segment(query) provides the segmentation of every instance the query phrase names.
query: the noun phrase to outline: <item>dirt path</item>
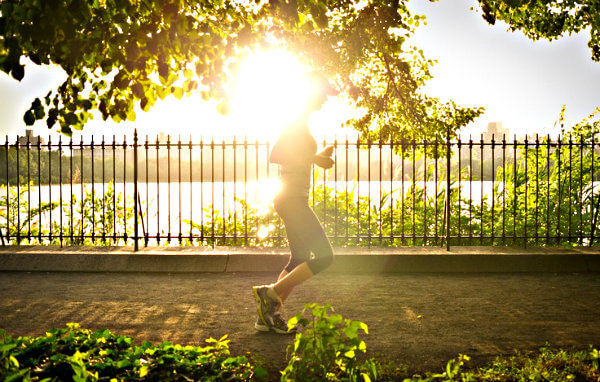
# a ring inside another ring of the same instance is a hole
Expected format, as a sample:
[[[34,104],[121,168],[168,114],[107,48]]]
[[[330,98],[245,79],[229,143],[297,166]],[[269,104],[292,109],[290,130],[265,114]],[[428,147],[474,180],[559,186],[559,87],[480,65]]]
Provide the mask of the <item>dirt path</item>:
[[[382,354],[394,361],[406,363],[417,369],[439,369],[450,359],[461,353],[471,355],[477,364],[501,353],[511,353],[513,349],[534,350],[548,343],[554,346],[584,348],[591,344],[600,345],[600,274],[553,275],[549,274],[417,274],[413,275],[319,275],[296,290],[285,305],[288,316],[300,310],[305,302],[330,302],[344,317],[366,322],[371,330],[365,339],[370,352]],[[276,379],[276,370],[285,365],[286,347],[293,337],[255,332],[253,328],[255,311],[250,286],[272,281],[276,275],[261,273],[200,274],[38,273],[0,273],[0,327],[12,335],[41,335],[50,327],[64,327],[66,322],[78,322],[94,331],[107,328],[116,333],[133,336],[139,342],[146,340],[154,342],[168,341],[184,344],[202,344],[204,339],[230,334],[232,354],[256,354],[268,362],[268,368]]]

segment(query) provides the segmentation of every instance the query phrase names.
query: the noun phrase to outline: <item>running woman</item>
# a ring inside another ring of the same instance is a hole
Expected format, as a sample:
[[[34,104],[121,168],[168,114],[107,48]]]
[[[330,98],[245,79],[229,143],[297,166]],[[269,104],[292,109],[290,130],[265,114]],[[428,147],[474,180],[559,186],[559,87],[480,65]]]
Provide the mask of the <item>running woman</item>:
[[[313,95],[307,102],[300,119],[285,129],[271,151],[270,162],[280,165],[281,190],[274,199],[275,210],[284,222],[291,253],[289,262],[281,272],[276,282],[271,285],[253,286],[253,294],[257,304],[258,317],[254,327],[260,331],[272,331],[283,334],[295,333],[295,329],[288,329],[287,322],[281,317],[280,308],[295,287],[328,267],[333,262],[333,250],[318,219],[308,203],[309,192],[311,185],[311,172],[313,164],[328,170],[334,163],[332,157],[333,147],[329,146],[317,154],[317,143],[310,133],[308,126],[308,118],[312,112],[320,109],[328,96],[337,94],[324,76],[312,72],[309,77],[311,82]]]

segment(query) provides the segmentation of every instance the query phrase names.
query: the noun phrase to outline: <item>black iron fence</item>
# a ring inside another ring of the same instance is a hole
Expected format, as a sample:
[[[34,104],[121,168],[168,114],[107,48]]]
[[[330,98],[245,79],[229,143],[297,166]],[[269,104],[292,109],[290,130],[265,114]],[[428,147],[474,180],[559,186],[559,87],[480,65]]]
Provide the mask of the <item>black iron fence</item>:
[[[310,201],[334,246],[474,245],[594,245],[598,236],[596,228],[600,209],[598,174],[599,145],[594,137],[499,139],[480,140],[376,142],[337,140],[320,144],[334,146],[334,168],[325,171],[315,167]],[[86,142],[63,139],[45,142],[30,137],[12,142],[7,138],[0,151],[0,231],[3,244],[106,245],[206,245],[285,246],[285,227],[272,209],[271,201],[277,190],[278,167],[268,162],[271,143],[242,139],[194,141],[167,136],[163,139],[136,136],[131,139],[102,138]]]

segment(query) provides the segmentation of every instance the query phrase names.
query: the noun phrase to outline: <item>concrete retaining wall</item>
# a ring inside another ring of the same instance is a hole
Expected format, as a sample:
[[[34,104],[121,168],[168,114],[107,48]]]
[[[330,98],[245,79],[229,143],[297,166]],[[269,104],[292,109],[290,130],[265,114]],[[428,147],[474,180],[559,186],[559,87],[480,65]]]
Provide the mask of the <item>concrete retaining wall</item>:
[[[280,250],[253,248],[145,248],[138,252],[126,247],[62,247],[20,246],[16,247],[4,247],[0,249],[0,271],[85,272],[279,272],[288,261],[289,253],[286,249]],[[498,247],[454,247],[448,252],[440,248],[420,247],[378,249],[352,248],[337,249],[334,263],[326,272],[345,273],[396,273],[533,272],[569,273],[600,272],[600,248],[565,249],[561,248],[534,248],[530,249]]]

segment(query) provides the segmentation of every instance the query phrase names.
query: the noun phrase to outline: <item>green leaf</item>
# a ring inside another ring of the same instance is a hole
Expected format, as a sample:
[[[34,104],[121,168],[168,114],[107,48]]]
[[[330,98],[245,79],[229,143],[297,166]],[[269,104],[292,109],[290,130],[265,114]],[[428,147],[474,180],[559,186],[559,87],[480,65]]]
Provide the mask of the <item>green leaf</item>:
[[[298,323],[299,318],[298,316],[294,316],[290,318],[287,323],[288,324],[288,328],[291,328],[295,327]]]
[[[41,61],[38,55],[34,53],[30,53],[29,56],[30,60],[37,65],[41,65],[42,62]]]
[[[70,126],[76,125],[78,123],[78,119],[75,113],[69,113],[64,116],[65,123]]]
[[[264,369],[260,367],[256,367],[254,371],[255,376],[259,379],[266,379],[267,375],[268,377],[268,372]]]
[[[171,89],[166,87],[159,86],[156,90],[157,92],[158,97],[162,100],[163,99],[169,94]]]
[[[12,349],[16,347],[18,345],[14,344],[4,344],[0,345],[0,352],[4,352]]]
[[[100,62],[100,67],[101,67],[104,74],[106,74],[110,72],[112,70],[113,64],[110,59],[105,59]]]
[[[19,368],[19,363],[17,359],[12,354],[11,356],[10,354],[9,359],[13,364],[15,367]]]
[[[136,114],[134,109],[130,109],[127,113],[127,120],[130,121],[135,121],[136,119]]]
[[[34,113],[30,110],[28,110],[25,114],[23,119],[24,119],[25,124],[28,126],[30,126],[34,124],[36,120]]]
[[[127,359],[123,359],[125,360],[121,360],[116,363],[117,368],[125,368],[131,366],[131,362]]]
[[[48,113],[48,117],[46,121],[47,125],[48,128],[52,128],[56,122],[58,117],[58,110],[55,108],[51,108]]]
[[[145,365],[141,367],[139,371],[139,377],[141,378],[145,377],[148,373],[149,369],[148,366]]]
[[[44,119],[45,113],[43,106],[40,105],[34,109],[34,115],[36,120]]]
[[[171,90],[172,94],[178,99],[180,99],[182,98],[184,93],[182,88],[180,87],[172,87]]]
[[[21,81],[24,77],[24,65],[16,64],[18,65],[13,66],[11,72],[12,77],[19,81]]]
[[[363,323],[364,322],[359,322],[359,328],[363,330],[367,335],[368,333],[368,328],[367,324]]]
[[[366,344],[365,342],[361,340],[359,344],[358,349],[362,351],[366,351]]]

